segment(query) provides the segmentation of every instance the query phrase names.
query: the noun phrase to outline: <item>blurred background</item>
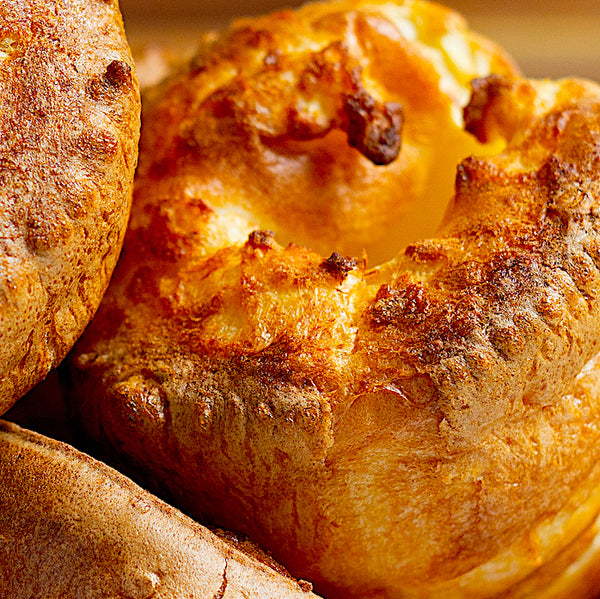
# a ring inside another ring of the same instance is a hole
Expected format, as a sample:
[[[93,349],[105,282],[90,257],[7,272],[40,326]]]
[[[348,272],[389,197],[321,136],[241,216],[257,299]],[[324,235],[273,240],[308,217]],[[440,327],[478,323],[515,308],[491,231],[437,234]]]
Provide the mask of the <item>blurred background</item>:
[[[556,77],[574,75],[587,77],[600,81],[600,0],[445,0],[444,4],[461,12],[473,28],[500,43],[519,62],[526,75],[534,77]],[[257,14],[276,9],[300,5],[300,0],[121,0],[121,6],[134,52],[148,41],[169,44],[176,48],[189,48],[200,30],[222,26],[237,16]]]

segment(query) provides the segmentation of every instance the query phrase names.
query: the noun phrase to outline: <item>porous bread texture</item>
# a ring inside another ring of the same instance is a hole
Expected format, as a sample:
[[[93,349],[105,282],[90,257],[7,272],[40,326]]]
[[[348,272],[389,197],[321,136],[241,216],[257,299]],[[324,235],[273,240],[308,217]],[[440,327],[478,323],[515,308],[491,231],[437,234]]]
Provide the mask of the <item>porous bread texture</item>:
[[[294,580],[280,568],[272,569],[272,560],[250,545],[219,537],[143,490],[121,474],[69,446],[9,423],[0,421],[0,541],[0,596],[13,599],[60,597],[64,599],[107,597],[114,599],[268,599],[316,599],[307,582]]]
[[[539,82],[520,78],[499,49],[468,32],[453,12],[423,2],[342,2],[317,5],[241,23],[230,32],[209,40],[193,65],[153,93],[148,105],[132,222],[123,258],[99,315],[73,355],[74,407],[83,430],[109,453],[194,515],[247,533],[327,597],[484,597],[503,592],[519,597],[561,574],[548,563],[592,522],[599,477],[597,365],[583,369],[598,352],[600,89],[584,81]],[[446,205],[432,184],[452,163],[456,190],[437,235],[409,243],[387,262],[370,261],[371,238],[396,234],[403,215],[429,195]],[[394,146],[395,134],[402,136],[398,159],[374,166],[372,145]],[[474,76],[474,96],[465,113],[467,129],[488,147],[466,138],[460,117],[461,91]],[[355,143],[352,130],[357,115],[368,143]],[[590,518],[573,517],[579,505],[590,505]],[[368,255],[348,257],[356,240]],[[557,535],[542,536],[539,527],[548,521]],[[494,585],[481,584],[498,564]],[[577,524],[562,528],[559,515]],[[351,240],[337,252],[321,251]]]
[[[119,255],[128,218],[139,134],[140,104],[137,83],[117,0],[4,0],[0,5],[0,216],[1,227],[0,238],[0,413],[5,411],[64,358],[97,309]]]

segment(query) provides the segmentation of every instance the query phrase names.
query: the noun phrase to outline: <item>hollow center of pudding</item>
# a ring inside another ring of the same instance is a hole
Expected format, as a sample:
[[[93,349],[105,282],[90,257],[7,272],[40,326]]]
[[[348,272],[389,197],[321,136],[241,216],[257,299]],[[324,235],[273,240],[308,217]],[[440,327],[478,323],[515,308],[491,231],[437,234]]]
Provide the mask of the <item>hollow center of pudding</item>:
[[[397,160],[386,166],[375,166],[349,146],[342,132],[334,131],[321,141],[274,149],[270,164],[270,188],[264,192],[271,199],[268,216],[265,206],[264,219],[275,233],[277,241],[284,246],[290,243],[306,246],[326,257],[334,252],[358,258],[366,255],[368,265],[373,266],[390,260],[411,243],[435,234],[454,191],[456,167],[461,160],[470,155],[490,153],[492,149],[481,145],[472,136],[455,126],[439,130],[437,139],[428,144],[405,142]]]
[[[272,230],[279,245],[303,245],[325,257],[334,253],[366,260],[370,267],[390,260],[412,242],[435,234],[453,192],[457,164],[469,155],[487,153],[479,143],[462,129],[461,107],[469,101],[471,79],[489,74],[496,54],[460,28],[458,21],[438,20],[409,10],[393,11],[388,5],[380,14],[335,12],[311,22],[309,39],[288,52],[274,46],[268,50],[244,49],[244,58],[233,77],[229,69],[222,69],[202,104],[202,119],[190,124],[192,146],[201,160],[197,171],[198,195],[219,213],[228,212],[232,219],[261,230]],[[240,243],[245,239],[236,233],[245,227],[230,227],[225,240]],[[313,39],[318,28],[325,30],[324,38]],[[500,61],[502,71],[511,69]]]

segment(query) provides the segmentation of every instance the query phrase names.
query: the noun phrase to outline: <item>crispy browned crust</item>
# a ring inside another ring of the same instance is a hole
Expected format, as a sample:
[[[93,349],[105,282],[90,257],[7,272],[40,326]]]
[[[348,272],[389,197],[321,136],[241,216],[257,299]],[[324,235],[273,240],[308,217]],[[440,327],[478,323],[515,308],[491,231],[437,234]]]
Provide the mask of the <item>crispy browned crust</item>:
[[[434,67],[403,37],[393,19],[379,5],[342,2],[247,22],[219,39],[184,74],[168,82],[148,110],[132,224],[123,261],[99,316],[75,353],[75,410],[86,433],[126,459],[192,514],[250,534],[295,572],[316,582],[321,593],[331,597],[459,596],[465,579],[484,580],[482,566],[518,544],[514,567],[552,559],[532,542],[539,525],[589,499],[600,482],[597,365],[582,370],[598,351],[599,299],[600,89],[582,81],[538,82],[517,78],[507,61],[490,62],[505,73],[478,79],[466,114],[466,127],[482,141],[504,140],[505,149],[490,157],[468,156],[457,167],[455,195],[437,236],[409,244],[393,260],[371,267],[345,243],[345,235],[385,236],[390,230],[372,215],[404,201],[423,198],[413,188],[432,179],[411,169],[424,167],[431,142],[460,138]],[[374,120],[377,141],[403,105],[402,150],[388,166],[373,166],[372,143],[352,144],[347,105],[350,98],[366,124]],[[455,16],[433,6],[405,3],[416,11],[415,21],[440,33],[455,22]],[[305,246],[281,244],[296,230]],[[485,55],[491,48],[461,32]],[[317,253],[341,239],[338,253]]]
[[[133,173],[136,165],[140,107],[136,80],[116,0],[6,0],[0,3],[0,206],[0,378],[0,414],[37,382],[64,357],[96,310],[119,254],[129,211]]]
[[[255,599],[314,598],[308,583],[295,581],[280,568],[276,571],[271,560],[254,547],[238,541],[233,535],[216,535],[143,490],[124,476],[69,446],[5,422],[0,423],[0,596],[13,599],[108,597],[112,599],[218,599],[233,598]]]

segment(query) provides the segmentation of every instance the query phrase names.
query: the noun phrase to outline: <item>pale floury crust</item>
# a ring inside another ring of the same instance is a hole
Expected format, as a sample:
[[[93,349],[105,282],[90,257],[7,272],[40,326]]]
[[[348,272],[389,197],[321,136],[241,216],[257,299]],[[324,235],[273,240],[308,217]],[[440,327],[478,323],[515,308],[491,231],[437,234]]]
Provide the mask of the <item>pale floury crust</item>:
[[[0,221],[0,414],[56,366],[72,346],[96,310],[111,275],[120,250],[129,213],[133,175],[137,160],[140,108],[137,82],[117,0],[5,0],[0,5]]]
[[[232,32],[210,38],[193,64],[149,95],[131,226],[124,256],[99,315],[74,354],[74,407],[83,430],[112,455],[193,515],[247,533],[326,597],[485,597],[504,592],[538,595],[576,556],[563,550],[597,515],[599,438],[596,363],[584,368],[598,351],[598,242],[600,89],[582,81],[539,82],[523,79],[499,49],[468,32],[455,13],[426,3],[340,2],[240,22]],[[447,169],[455,180],[455,193],[438,233],[385,254],[383,241],[400,239],[405,216],[430,215],[425,201],[435,192],[441,207]]]

